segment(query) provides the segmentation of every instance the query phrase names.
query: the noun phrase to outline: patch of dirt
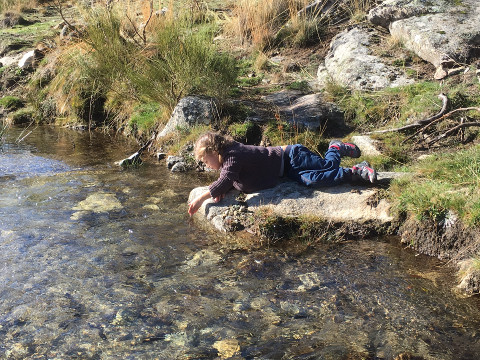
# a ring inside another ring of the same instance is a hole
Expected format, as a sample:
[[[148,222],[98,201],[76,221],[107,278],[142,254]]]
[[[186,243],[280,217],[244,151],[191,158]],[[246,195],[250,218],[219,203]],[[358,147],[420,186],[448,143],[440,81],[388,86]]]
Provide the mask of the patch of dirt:
[[[399,233],[402,243],[406,244],[420,253],[436,257],[440,259],[458,261],[466,259],[476,254],[480,249],[480,236],[472,229],[467,228],[459,221],[455,221],[452,225],[446,221],[436,222],[432,220],[425,220],[420,223],[412,217],[408,219],[400,226]]]

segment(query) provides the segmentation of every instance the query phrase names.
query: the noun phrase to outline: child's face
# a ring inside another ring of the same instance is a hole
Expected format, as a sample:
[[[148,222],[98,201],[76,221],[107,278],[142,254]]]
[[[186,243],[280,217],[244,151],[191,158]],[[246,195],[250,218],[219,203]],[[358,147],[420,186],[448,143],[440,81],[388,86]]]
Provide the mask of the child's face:
[[[214,152],[210,153],[207,153],[203,156],[202,161],[210,168],[215,170],[219,170],[222,164],[220,162],[218,153]]]

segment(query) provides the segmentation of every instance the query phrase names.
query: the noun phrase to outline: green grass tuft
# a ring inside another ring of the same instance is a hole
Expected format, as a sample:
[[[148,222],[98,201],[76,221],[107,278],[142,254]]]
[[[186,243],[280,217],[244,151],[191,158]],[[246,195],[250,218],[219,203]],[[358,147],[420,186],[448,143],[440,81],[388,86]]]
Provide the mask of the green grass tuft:
[[[159,103],[151,102],[149,103],[141,104],[135,108],[129,122],[129,126],[133,129],[141,133],[150,130],[156,125],[157,119],[162,117],[162,108]]]
[[[9,96],[5,96],[0,99],[0,107],[2,107],[8,110],[14,110],[19,108],[23,106],[24,105],[24,101],[19,98],[14,96],[8,95]]]
[[[393,199],[396,209],[401,212],[410,212],[416,215],[419,220],[427,218],[439,221],[443,219],[449,211],[453,211],[461,217],[466,224],[474,226],[480,225],[480,194],[478,190],[480,183],[480,146],[473,146],[469,148],[453,153],[436,154],[411,167],[411,171],[417,175],[412,178],[406,178],[395,181],[392,186]]]

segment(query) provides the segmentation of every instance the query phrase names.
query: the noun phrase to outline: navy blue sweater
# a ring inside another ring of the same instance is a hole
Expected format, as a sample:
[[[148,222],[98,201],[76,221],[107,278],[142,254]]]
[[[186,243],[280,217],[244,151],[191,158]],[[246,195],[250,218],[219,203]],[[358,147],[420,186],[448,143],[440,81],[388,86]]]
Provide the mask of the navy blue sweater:
[[[223,161],[219,178],[209,186],[210,195],[214,198],[224,194],[233,187],[246,193],[249,193],[275,186],[278,181],[281,169],[282,155],[282,150],[280,146],[274,147],[268,147],[245,145],[234,141],[231,145],[224,149],[222,156]]]

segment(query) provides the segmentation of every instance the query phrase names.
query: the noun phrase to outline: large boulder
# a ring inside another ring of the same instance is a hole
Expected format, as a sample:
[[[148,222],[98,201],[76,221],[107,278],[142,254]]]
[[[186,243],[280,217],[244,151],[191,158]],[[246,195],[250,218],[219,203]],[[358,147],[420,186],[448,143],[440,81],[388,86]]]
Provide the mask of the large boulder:
[[[341,32],[331,42],[329,51],[325,59],[324,65],[320,65],[317,74],[318,80],[321,85],[330,80],[347,87],[358,90],[377,90],[389,87],[394,87],[401,86],[413,83],[414,79],[409,79],[400,68],[390,66],[386,64],[377,56],[373,55],[370,49],[373,37],[378,35],[374,29],[366,29],[359,27]]]
[[[378,188],[363,184],[345,184],[333,187],[321,188],[310,188],[286,179],[282,180],[277,187],[246,195],[240,202],[251,212],[267,208],[274,214],[284,217],[315,216],[334,223],[355,223],[367,227],[380,227],[390,223],[393,219],[389,212],[391,206],[386,199],[380,199],[378,195]],[[228,215],[228,209],[239,204],[237,200],[240,193],[233,189],[218,204],[210,200],[205,201],[195,216],[201,220],[212,225],[219,231],[230,231],[232,218]],[[386,183],[399,174],[388,173],[379,173],[379,183]],[[208,189],[206,186],[192,189],[189,198],[191,200]],[[242,208],[237,209],[241,212]]]
[[[279,92],[270,94],[263,97],[265,101],[272,104],[278,112],[280,119],[296,125],[300,128],[305,128],[311,130],[325,129],[327,134],[336,135],[340,136],[346,129],[343,112],[334,104],[324,101],[321,94],[318,93],[305,95],[297,91],[284,90]]]
[[[369,18],[373,23],[388,27],[392,36],[403,42],[406,48],[414,52],[423,59],[433,64],[438,69],[434,78],[441,79],[449,73],[446,69],[457,64],[467,64],[480,56],[480,8],[478,0],[464,0],[457,2],[442,0],[434,2],[421,2],[417,0],[391,0],[385,2],[377,8],[371,10]]]
[[[179,128],[189,128],[200,124],[209,125],[214,120],[217,108],[214,99],[205,97],[192,96],[188,96],[181,99],[173,111],[170,119],[162,131],[159,133],[158,137],[163,137],[175,131]]]

